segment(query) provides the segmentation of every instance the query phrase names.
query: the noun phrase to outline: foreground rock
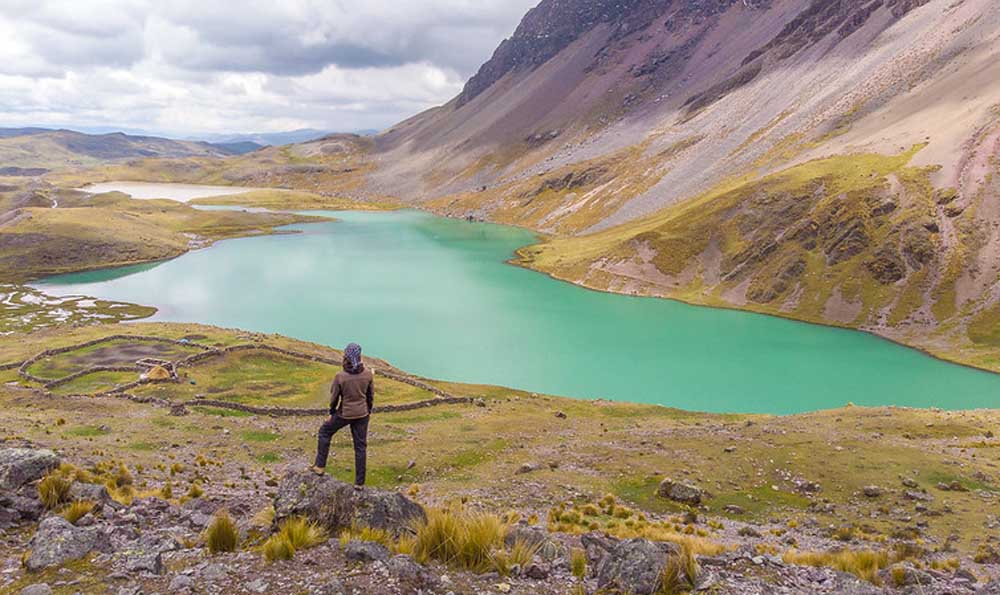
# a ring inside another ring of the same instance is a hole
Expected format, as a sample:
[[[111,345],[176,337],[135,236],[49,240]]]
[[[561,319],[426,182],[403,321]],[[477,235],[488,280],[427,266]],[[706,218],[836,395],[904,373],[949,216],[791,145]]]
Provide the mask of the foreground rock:
[[[658,591],[662,584],[662,576],[669,556],[679,554],[679,547],[670,543],[655,543],[642,539],[630,539],[619,543],[604,556],[597,568],[598,589],[609,591],[629,593],[637,595],[650,595]]]
[[[274,499],[275,523],[293,516],[304,516],[321,524],[332,533],[355,526],[365,526],[389,531],[397,535],[405,531],[416,522],[424,521],[427,517],[421,506],[397,492],[368,488],[357,490],[354,486],[327,476],[318,476],[306,470],[296,470],[288,473],[280,482]]]
[[[61,565],[67,562],[83,558],[92,551],[108,551],[110,547],[109,539],[102,529],[91,527],[76,527],[60,516],[51,516],[43,520],[29,545],[30,553],[24,564],[29,571],[38,571],[48,567]]]
[[[15,491],[32,482],[39,480],[49,471],[59,466],[60,462],[59,456],[50,450],[19,448],[0,449],[0,490],[10,490]]]

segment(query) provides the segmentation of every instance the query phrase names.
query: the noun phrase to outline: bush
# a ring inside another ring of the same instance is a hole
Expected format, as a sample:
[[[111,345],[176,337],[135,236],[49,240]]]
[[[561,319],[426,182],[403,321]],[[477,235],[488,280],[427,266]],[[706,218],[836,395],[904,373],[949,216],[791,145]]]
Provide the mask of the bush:
[[[395,550],[396,544],[394,538],[387,530],[368,527],[353,527],[344,531],[340,534],[339,539],[341,546],[345,546],[352,541],[361,541],[378,543],[391,550]]]
[[[668,595],[690,591],[695,588],[700,569],[694,556],[687,548],[681,548],[681,554],[669,557],[663,572],[661,592]]]
[[[126,465],[122,462],[112,475],[112,480],[117,488],[122,488],[126,486],[130,486],[134,484],[134,480],[132,475]]]
[[[784,554],[783,559],[786,563],[819,567],[824,566],[850,573],[864,580],[877,584],[879,580],[877,575],[878,571],[889,566],[890,560],[888,553],[880,551],[864,550],[849,550],[845,549],[831,552],[798,552],[792,549]]]
[[[428,512],[427,521],[417,527],[414,548],[414,553],[417,560],[423,563],[433,559],[452,567],[481,573],[489,570],[493,565],[492,555],[496,550],[501,549],[506,528],[498,516],[481,513],[468,513],[460,509],[437,509]]]
[[[37,488],[40,499],[46,508],[53,510],[68,500],[70,488],[72,484],[71,480],[66,479],[57,469],[45,476],[39,483]]]
[[[587,571],[587,558],[586,553],[583,549],[575,548],[571,550],[570,563],[570,567],[573,575],[582,580],[585,578]]]
[[[262,549],[266,560],[270,562],[274,562],[280,560],[290,560],[294,557],[295,549],[286,536],[280,533],[272,536],[265,542]]]
[[[306,549],[319,545],[327,540],[327,535],[324,529],[317,524],[302,517],[293,517],[284,521],[280,529],[279,533],[286,537],[295,550]]]
[[[523,539],[519,539],[508,549],[497,549],[491,555],[491,560],[494,570],[502,576],[508,576],[512,568],[515,566],[525,567],[532,561],[540,548],[540,544],[533,544]]]
[[[196,483],[192,483],[186,495],[186,499],[195,499],[199,498],[204,495],[204,492],[200,485]]]
[[[92,512],[95,507],[95,503],[88,501],[79,501],[68,504],[60,514],[68,521],[73,524],[83,517]]]
[[[257,512],[254,516],[251,521],[255,526],[269,528],[273,523],[275,516],[275,509],[273,505],[268,505]]]
[[[227,512],[223,510],[217,513],[212,523],[206,530],[205,536],[206,546],[212,554],[224,552],[232,552],[236,550],[238,541],[238,530],[232,519]]]
[[[292,517],[283,522],[278,532],[273,535],[263,544],[262,549],[265,559],[270,562],[281,560],[289,560],[293,558],[297,550],[310,548],[318,545],[326,541],[327,537],[325,530],[317,524],[300,517]]]
[[[119,486],[111,479],[104,484],[111,498],[117,502],[126,506],[130,505],[136,496],[136,492],[133,486],[129,485]]]

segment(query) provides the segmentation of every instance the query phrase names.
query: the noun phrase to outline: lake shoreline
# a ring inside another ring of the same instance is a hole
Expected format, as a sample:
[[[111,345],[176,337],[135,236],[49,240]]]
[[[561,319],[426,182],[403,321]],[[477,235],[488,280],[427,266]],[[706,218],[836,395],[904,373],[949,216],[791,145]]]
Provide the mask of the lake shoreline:
[[[759,311],[740,307],[715,304],[707,304],[678,297],[655,295],[640,295],[625,293],[611,289],[604,289],[593,287],[581,282],[561,277],[554,273],[522,263],[516,258],[511,258],[507,264],[544,275],[556,281],[597,293],[612,294],[624,297],[665,300],[679,303],[694,307],[759,315],[817,327],[834,329],[864,334],[900,347],[912,350],[939,361],[995,376],[1000,376],[1000,371],[984,367],[968,362],[938,354],[918,345],[913,345],[880,333],[875,330],[838,324],[815,321],[777,313]]]
[[[176,322],[191,321],[295,337],[325,345],[337,345],[345,337],[361,336],[375,352],[422,376],[456,382],[512,386],[539,393],[573,395],[584,400],[607,399],[695,411],[783,415],[834,408],[853,402],[863,406],[943,407],[952,410],[991,408],[992,387],[969,392],[972,387],[991,387],[995,374],[967,377],[955,370],[984,371],[891,341],[868,342],[860,337],[886,338],[870,332],[825,334],[806,329],[856,330],[744,310],[692,304],[673,298],[618,301],[623,297],[652,297],[605,291],[570,282],[517,262],[518,251],[538,240],[537,232],[505,226],[472,224],[415,209],[390,213],[345,212],[347,228],[296,227],[288,241],[272,240],[235,247],[221,241],[213,245],[222,253],[138,273],[141,277],[109,275],[56,281],[55,295],[67,290],[158,307],[154,321]],[[451,287],[447,294],[466,295],[468,281],[504,288],[502,294],[485,298],[484,306],[461,306],[443,313],[427,299],[427,288],[381,295],[381,285],[403,267],[403,276],[420,278],[426,264],[444,277],[431,281],[436,296],[441,287]],[[507,341],[496,341],[529,320],[546,321],[535,332],[542,332],[540,345],[559,346],[560,355],[540,377],[533,366],[507,376],[512,363],[486,355],[506,352]],[[361,273],[360,292],[376,291],[355,325],[350,311],[335,305],[339,299],[304,276],[304,271],[329,270],[320,277],[343,275],[335,272],[357,258],[356,249],[375,271]],[[625,369],[639,373],[623,387],[588,381],[598,370],[585,363],[619,334],[628,344]],[[399,333],[426,326],[433,318],[433,352],[454,354],[445,360],[412,351]],[[234,291],[235,276],[250,263],[270,280],[252,292],[258,305],[246,304]],[[305,301],[289,315],[273,311],[283,300],[275,289],[288,283]],[[153,298],[169,287],[182,288],[183,301]],[[215,305],[188,303],[190,282],[195,295],[214,296]],[[861,364],[854,377],[841,378],[835,371],[854,362]],[[458,344],[453,332],[470,314],[474,317]],[[391,312],[412,320],[392,322],[376,312]],[[331,318],[316,311],[317,303],[340,312]],[[942,383],[956,386],[953,397],[942,400],[936,396],[948,392]],[[594,322],[583,326],[566,319],[583,315]],[[363,284],[372,274],[383,275],[375,288]],[[726,364],[710,355],[719,341]],[[224,276],[204,287],[202,276]],[[366,320],[382,320],[374,335]],[[728,312],[739,316],[716,318],[711,311]],[[766,320],[784,320],[790,327],[773,326]],[[527,314],[515,314],[519,304],[529,304]],[[496,298],[504,300],[500,311],[490,305]],[[939,370],[929,362],[959,367]],[[416,252],[403,246],[417,238]],[[589,289],[581,295],[561,287]],[[426,313],[414,320],[407,309]],[[294,264],[292,277],[281,263]],[[680,349],[681,359],[667,365]],[[941,377],[918,380],[927,373]],[[333,251],[318,257],[316,249]],[[672,302],[685,308],[663,307]],[[45,283],[34,287],[49,292]]]

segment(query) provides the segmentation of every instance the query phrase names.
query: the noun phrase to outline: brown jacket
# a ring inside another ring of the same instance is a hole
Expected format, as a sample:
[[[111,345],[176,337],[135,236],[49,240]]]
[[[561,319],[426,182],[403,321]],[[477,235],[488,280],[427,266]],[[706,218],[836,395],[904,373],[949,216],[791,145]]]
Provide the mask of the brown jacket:
[[[366,367],[360,372],[355,375],[342,370],[335,376],[331,388],[331,394],[330,415],[339,415],[343,419],[360,419],[369,415],[372,411],[374,398],[374,376],[372,371]]]

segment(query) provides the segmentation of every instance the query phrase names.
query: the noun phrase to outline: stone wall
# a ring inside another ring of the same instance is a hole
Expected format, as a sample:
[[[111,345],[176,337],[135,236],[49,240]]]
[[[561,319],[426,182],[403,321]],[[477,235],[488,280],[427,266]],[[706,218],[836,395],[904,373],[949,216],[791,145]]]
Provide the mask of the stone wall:
[[[141,360],[130,366],[93,366],[58,379],[50,380],[33,376],[27,371],[33,364],[42,359],[116,340],[170,343],[186,347],[193,347],[203,350],[173,363],[163,361],[164,366],[172,376],[167,379],[154,379],[144,378],[92,395],[96,397],[119,397],[141,403],[152,403],[163,406],[182,409],[186,406],[207,406],[240,411],[252,414],[280,417],[299,416],[320,416],[328,414],[328,408],[314,409],[304,408],[258,407],[218,400],[200,399],[185,403],[177,403],[158,398],[139,397],[128,392],[144,385],[175,382],[179,382],[178,368],[192,367],[204,361],[231,353],[259,350],[278,354],[291,358],[319,363],[336,367],[342,365],[342,360],[303,353],[264,344],[243,344],[222,348],[211,347],[190,342],[144,335],[111,335],[106,337],[68,346],[46,350],[23,362],[1,365],[0,370],[18,369],[19,375],[26,380],[40,384],[48,390],[61,386],[87,375],[102,372],[135,372],[139,374],[150,367],[150,363]],[[474,398],[454,396],[439,388],[405,374],[378,369],[373,369],[376,375],[415,387],[433,394],[436,398],[413,403],[375,407],[373,413],[407,411],[440,405],[477,402]]]

